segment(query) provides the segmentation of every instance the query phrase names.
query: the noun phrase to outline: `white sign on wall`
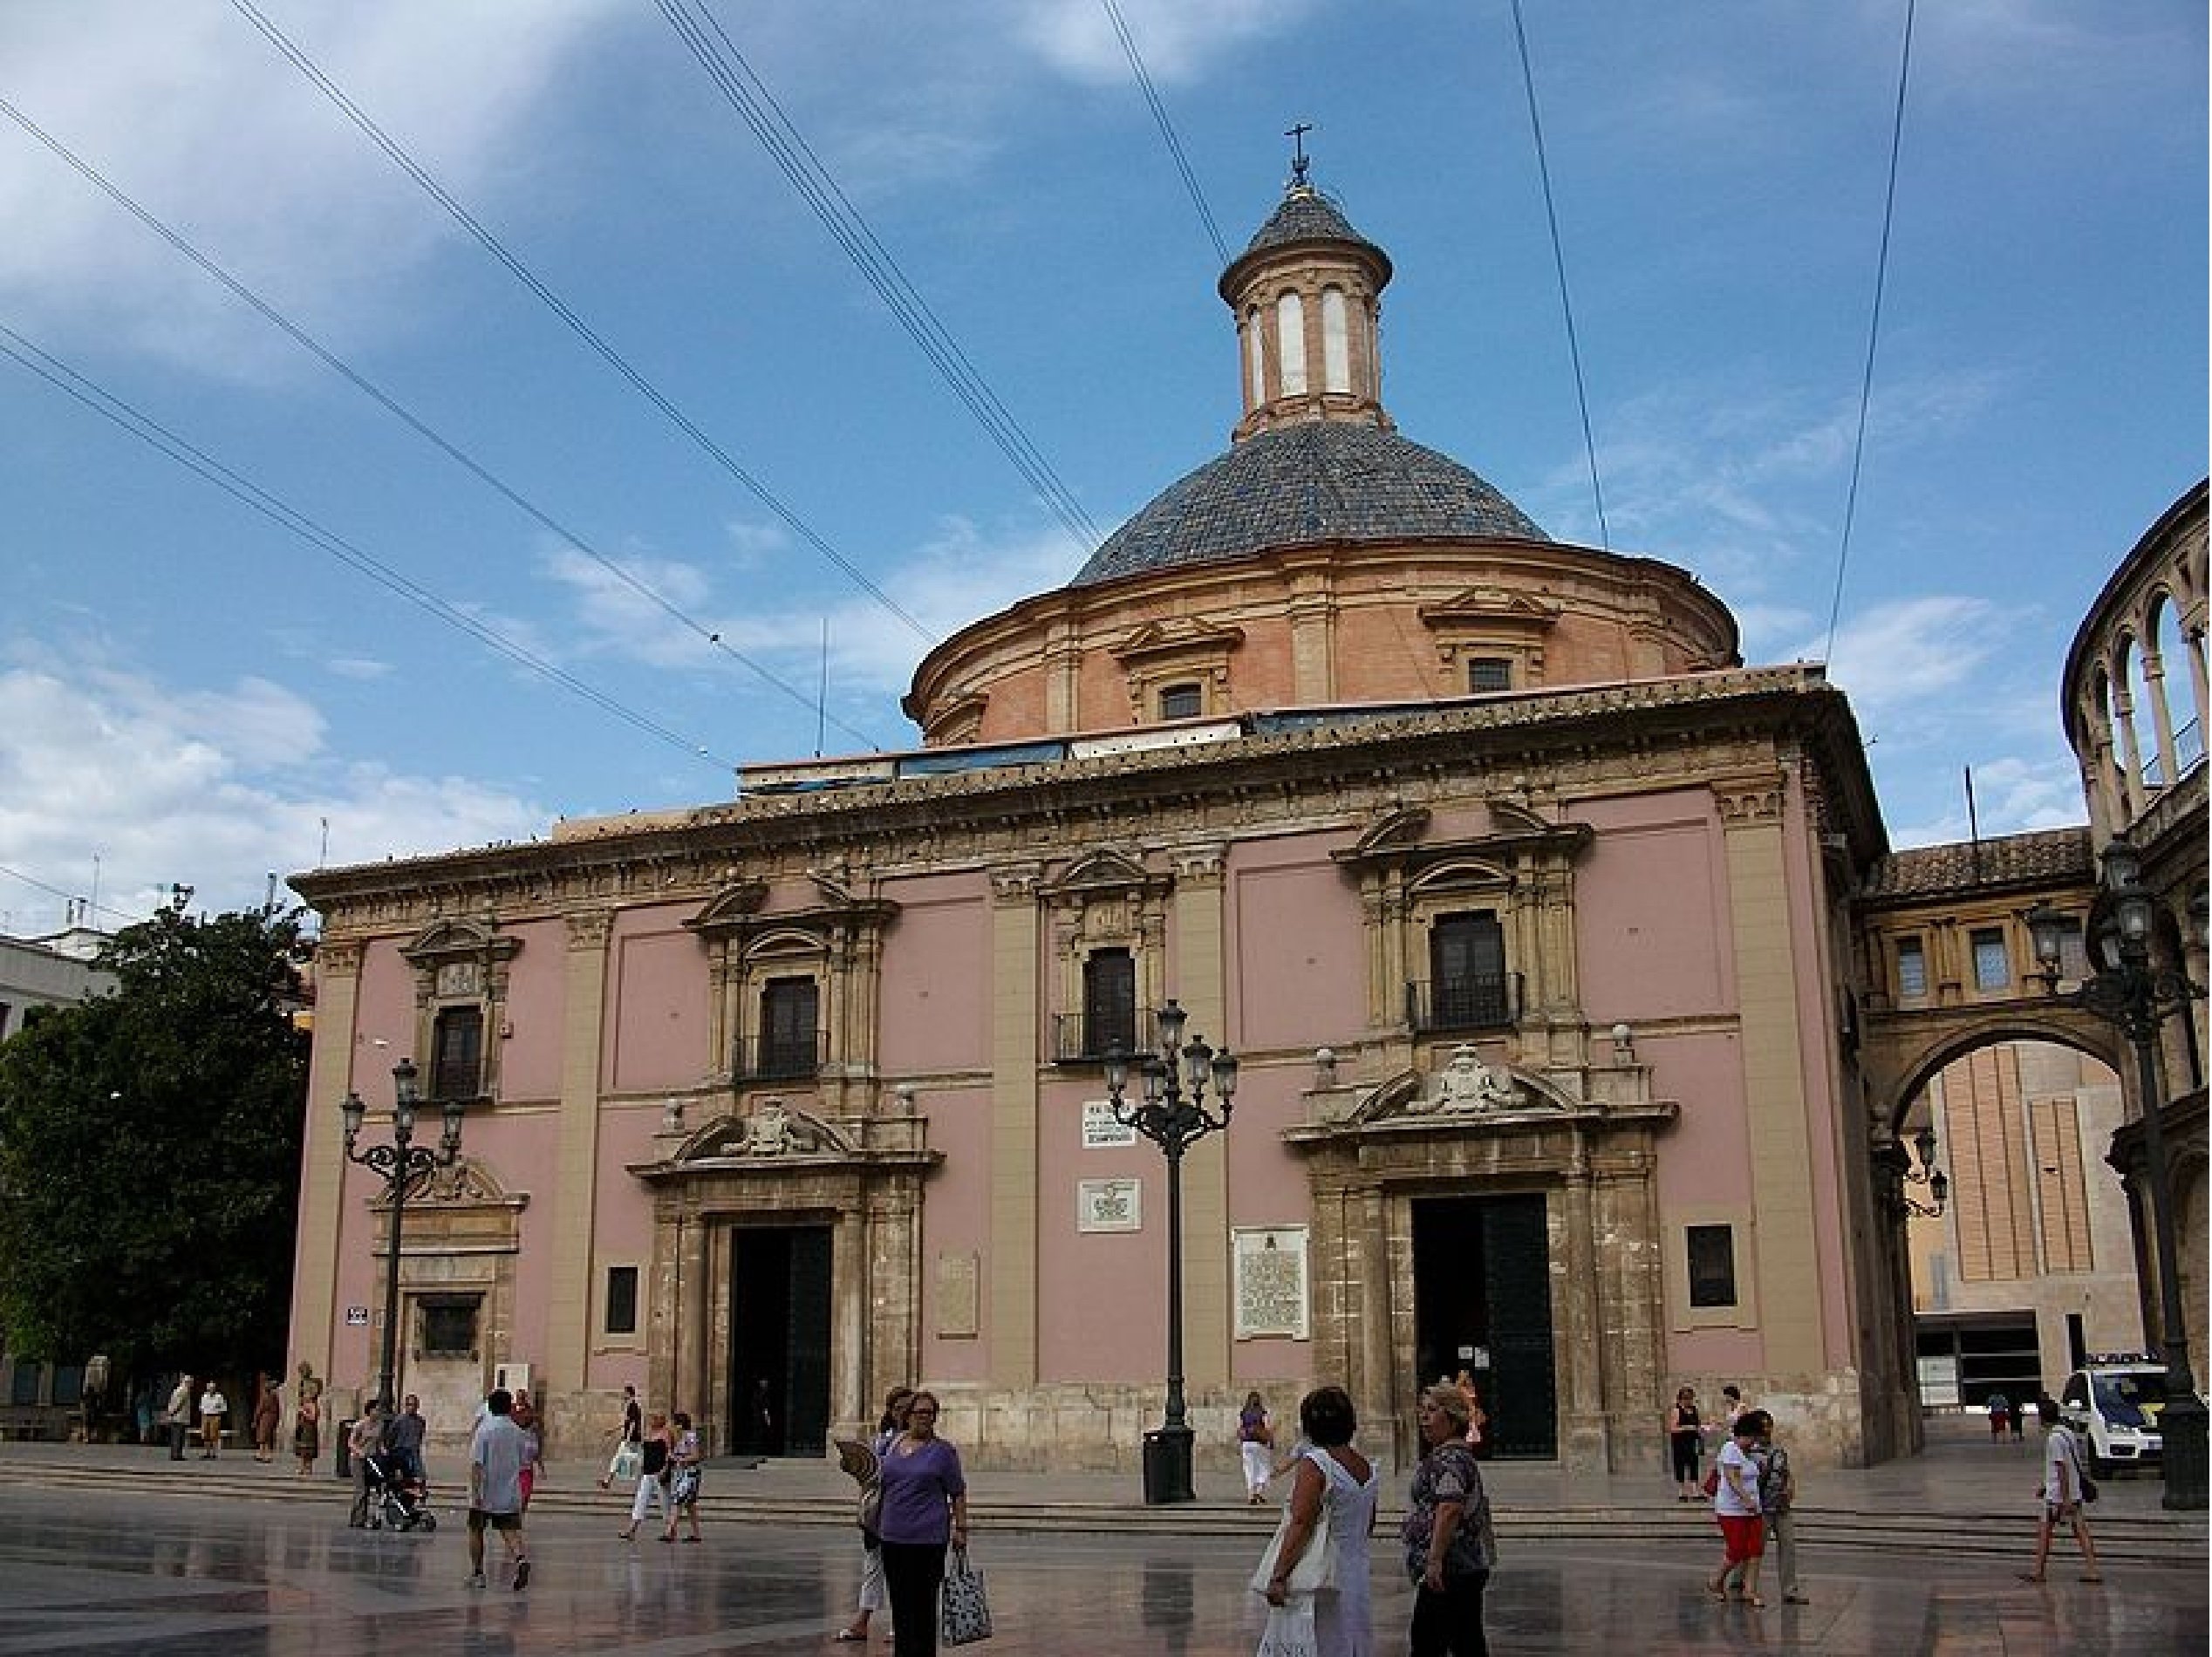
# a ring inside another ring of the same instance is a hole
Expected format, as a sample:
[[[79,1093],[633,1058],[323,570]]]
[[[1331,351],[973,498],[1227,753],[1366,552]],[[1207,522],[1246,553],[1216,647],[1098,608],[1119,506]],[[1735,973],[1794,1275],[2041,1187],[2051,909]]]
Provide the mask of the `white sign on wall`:
[[[1235,1340],[1273,1336],[1306,1340],[1308,1334],[1307,1227],[1232,1228],[1232,1234]]]
[[[1111,1101],[1085,1101],[1082,1106],[1082,1145],[1085,1149],[1131,1146],[1137,1143],[1139,1135],[1134,1126],[1124,1126],[1115,1119]]]
[[[345,1308],[345,1324],[349,1326],[365,1326],[370,1322],[370,1309],[364,1306],[350,1306]]]
[[[1130,1232],[1141,1231],[1141,1182],[1134,1177],[1084,1180],[1078,1183],[1078,1231],[1084,1232]]]

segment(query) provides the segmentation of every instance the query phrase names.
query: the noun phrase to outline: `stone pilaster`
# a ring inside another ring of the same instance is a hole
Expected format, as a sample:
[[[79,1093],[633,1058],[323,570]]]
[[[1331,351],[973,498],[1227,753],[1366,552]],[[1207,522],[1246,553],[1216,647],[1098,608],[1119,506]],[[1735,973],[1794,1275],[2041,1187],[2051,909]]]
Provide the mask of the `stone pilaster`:
[[[307,1360],[319,1376],[331,1376],[338,1263],[344,1231],[342,1211],[345,1163],[338,1105],[350,1085],[364,944],[359,940],[324,938],[316,954],[317,1040],[314,1042],[310,1070],[290,1344],[291,1361]]]
[[[987,1289],[988,1374],[1001,1388],[1033,1387],[1038,1374],[1038,1325],[1036,1303],[1038,1133],[1037,1042],[1040,1026],[1038,947],[1040,865],[1023,863],[991,870],[991,1054],[993,1079],[990,1145],[990,1256]]]
[[[594,910],[568,916],[559,1115],[556,1143],[547,1347],[543,1357],[550,1384],[570,1389],[589,1384],[598,1156],[598,1115],[610,912]]]
[[[1219,1135],[1210,1136],[1186,1153],[1183,1168],[1184,1232],[1185,1349],[1186,1380],[1196,1389],[1225,1386],[1229,1378],[1232,1321],[1225,1148]],[[1173,854],[1177,998],[1189,1015],[1185,1038],[1202,1035],[1213,1047],[1233,1047],[1226,1024],[1225,846],[1213,844],[1179,849]]]

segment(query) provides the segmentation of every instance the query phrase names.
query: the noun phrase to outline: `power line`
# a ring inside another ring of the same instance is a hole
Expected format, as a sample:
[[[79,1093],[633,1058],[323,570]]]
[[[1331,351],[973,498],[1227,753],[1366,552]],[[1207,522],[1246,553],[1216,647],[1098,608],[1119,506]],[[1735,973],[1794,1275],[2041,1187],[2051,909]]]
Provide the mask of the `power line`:
[[[1910,65],[1915,0],[1907,0],[1880,242],[1846,507],[1838,553],[1836,575],[1823,658],[1832,658],[1841,605],[1861,472],[1893,224]]]
[[[1225,267],[1230,261],[1231,254],[1137,47],[1132,33],[1115,0],[1102,0],[1102,4],[1113,26],[1130,65],[1134,77],[1145,99],[1171,155],[1219,260]]]
[[[320,524],[46,351],[0,322],[0,352],[77,402],[146,443],[249,508],[509,660],[554,682],[645,733],[728,771],[735,763],[697,744],[513,640]]]
[[[1520,1],[1512,0],[1512,10],[1549,229],[1600,535],[1600,547],[1610,551],[1610,542],[1575,322],[1571,300],[1560,235]]]
[[[5,98],[0,98],[0,111],[129,214],[314,357],[547,530],[587,556],[708,644],[752,672],[771,686],[816,711],[803,695],[771,671],[723,640],[719,631],[692,617],[646,583],[597,549],[579,533],[553,517],[345,361],[48,133]],[[868,735],[843,721],[831,719],[843,732],[871,747],[877,746]]]
[[[720,24],[699,0],[658,0],[659,9],[684,44],[914,343],[1070,535],[1088,551],[1103,538],[1080,503],[921,295]]]
[[[54,897],[62,898],[69,904],[84,904],[86,913],[106,913],[128,924],[142,918],[51,884],[10,867],[0,864],[0,876],[14,880]]]
[[[395,164],[583,341],[795,535],[843,572],[854,584],[925,641],[934,644],[937,637],[773,493],[624,357],[339,88],[312,60],[249,0],[232,0],[233,7]]]

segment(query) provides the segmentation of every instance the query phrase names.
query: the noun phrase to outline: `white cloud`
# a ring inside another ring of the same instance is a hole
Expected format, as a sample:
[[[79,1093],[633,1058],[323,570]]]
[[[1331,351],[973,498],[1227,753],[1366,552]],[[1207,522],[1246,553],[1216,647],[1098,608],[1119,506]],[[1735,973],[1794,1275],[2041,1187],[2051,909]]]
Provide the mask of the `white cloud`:
[[[1314,9],[1311,0],[1120,0],[1118,10],[1151,78],[1164,85],[1194,80],[1224,54],[1263,37],[1291,30]],[[1014,32],[1051,67],[1074,79],[1108,85],[1126,80],[1131,72],[1127,56],[1104,7],[1096,0],[1018,0],[1007,7]]]
[[[14,932],[51,931],[62,924],[62,899],[29,882],[91,897],[97,880],[101,925],[145,914],[176,882],[195,887],[195,907],[217,911],[264,902],[268,880],[321,861],[326,833],[331,863],[361,861],[529,836],[551,822],[550,809],[467,778],[405,776],[372,764],[331,767],[322,713],[300,695],[267,679],[248,677],[223,688],[166,684],[131,666],[94,655],[17,644],[0,673],[0,864],[21,879],[0,879],[0,908]]]
[[[390,289],[459,231],[242,17],[223,5],[144,4],[136,0],[17,0],[0,9],[0,92],[60,143],[276,303],[338,342],[392,325],[405,313]],[[270,1],[266,15],[331,78],[460,197],[547,185],[516,165],[515,130],[542,98],[554,70],[617,6],[616,0],[425,0],[357,7],[337,0]],[[219,374],[255,374],[290,350],[246,310],[11,121],[0,121],[0,299],[32,332],[131,345]]]

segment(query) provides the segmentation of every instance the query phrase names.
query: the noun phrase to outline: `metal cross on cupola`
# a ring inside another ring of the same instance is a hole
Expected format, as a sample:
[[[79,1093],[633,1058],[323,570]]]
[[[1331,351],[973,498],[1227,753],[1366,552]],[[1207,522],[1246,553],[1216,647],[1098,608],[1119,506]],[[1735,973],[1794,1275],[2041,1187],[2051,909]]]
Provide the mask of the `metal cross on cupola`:
[[[1312,123],[1300,122],[1285,133],[1294,140],[1293,174],[1292,181],[1293,187],[1304,187],[1307,182],[1307,174],[1311,160],[1303,149],[1303,136],[1314,129]]]

